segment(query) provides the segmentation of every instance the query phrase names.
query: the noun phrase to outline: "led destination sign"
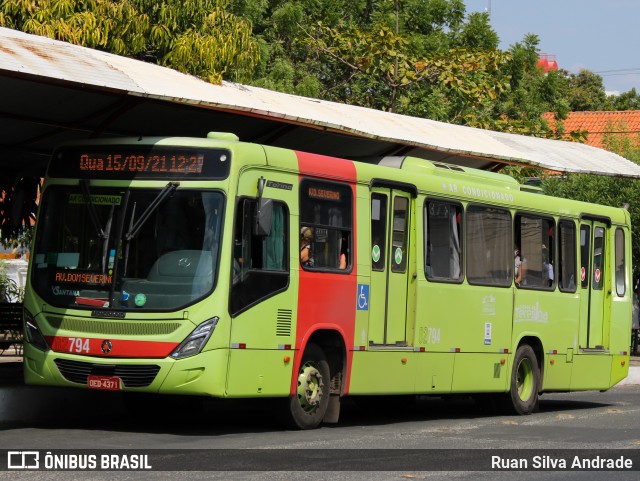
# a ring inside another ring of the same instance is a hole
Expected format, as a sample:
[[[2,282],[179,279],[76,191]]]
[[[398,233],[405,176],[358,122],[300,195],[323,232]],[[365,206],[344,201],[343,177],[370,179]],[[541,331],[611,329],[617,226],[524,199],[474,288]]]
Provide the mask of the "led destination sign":
[[[132,155],[124,156],[120,154],[108,154],[104,156],[88,154],[81,154],[79,160],[79,167],[81,171],[94,171],[103,172],[107,171],[120,172],[165,173],[182,175],[191,174],[201,174],[204,161],[204,155],[172,155],[168,157],[165,155]]]
[[[76,147],[59,150],[52,159],[49,168],[49,176],[69,178],[131,179],[135,178],[158,179],[190,178],[222,179],[228,177],[230,160],[230,152],[225,150],[158,146],[102,146],[98,148],[86,147]]]

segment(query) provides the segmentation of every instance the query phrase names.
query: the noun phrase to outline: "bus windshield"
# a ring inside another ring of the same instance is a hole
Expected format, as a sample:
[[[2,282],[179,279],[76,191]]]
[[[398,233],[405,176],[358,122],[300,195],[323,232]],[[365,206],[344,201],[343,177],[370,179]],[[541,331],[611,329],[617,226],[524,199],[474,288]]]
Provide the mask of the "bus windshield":
[[[168,183],[164,188],[144,189],[97,188],[81,182],[79,186],[52,186],[46,190],[33,255],[31,282],[36,291],[46,302],[58,307],[87,309],[148,310],[175,310],[192,303],[211,292],[215,283],[223,213],[224,196],[220,191],[178,189],[178,183]]]

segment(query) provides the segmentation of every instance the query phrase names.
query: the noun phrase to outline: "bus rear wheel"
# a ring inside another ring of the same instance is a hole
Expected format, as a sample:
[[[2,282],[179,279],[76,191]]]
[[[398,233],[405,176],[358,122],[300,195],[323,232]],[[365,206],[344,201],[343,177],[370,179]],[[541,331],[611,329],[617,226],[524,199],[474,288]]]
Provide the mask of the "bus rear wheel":
[[[531,346],[524,344],[517,349],[512,370],[510,388],[510,398],[512,411],[518,414],[530,414],[536,410],[538,406],[538,390],[540,383],[540,371],[538,366],[536,354]]]
[[[288,424],[295,428],[302,429],[312,429],[316,427],[322,422],[328,407],[330,394],[330,371],[328,362],[322,349],[314,344],[309,344],[306,349],[302,358],[298,374],[296,391],[295,395],[288,399]]]

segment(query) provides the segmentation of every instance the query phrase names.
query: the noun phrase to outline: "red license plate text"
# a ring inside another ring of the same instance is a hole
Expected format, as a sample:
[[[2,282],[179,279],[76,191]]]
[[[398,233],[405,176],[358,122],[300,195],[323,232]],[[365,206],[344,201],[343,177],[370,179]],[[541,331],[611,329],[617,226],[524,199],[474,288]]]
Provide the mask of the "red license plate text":
[[[88,387],[92,389],[107,390],[120,390],[120,378],[116,377],[108,376],[103,376],[89,375],[87,381],[88,379]]]

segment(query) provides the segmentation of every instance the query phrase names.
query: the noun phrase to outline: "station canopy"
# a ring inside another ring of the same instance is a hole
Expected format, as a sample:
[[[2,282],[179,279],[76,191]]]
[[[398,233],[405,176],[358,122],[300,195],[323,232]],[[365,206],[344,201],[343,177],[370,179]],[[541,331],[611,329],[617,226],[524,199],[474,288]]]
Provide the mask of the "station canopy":
[[[56,146],[67,141],[118,136],[205,136],[209,131],[232,132],[242,140],[367,162],[376,162],[385,157],[407,155],[436,161],[496,171],[506,164],[528,165],[560,173],[569,172],[640,178],[640,166],[614,153],[582,144],[489,131],[276,92],[230,82],[215,85],[164,67],[0,27],[0,165],[3,175],[43,175],[48,157]]]

